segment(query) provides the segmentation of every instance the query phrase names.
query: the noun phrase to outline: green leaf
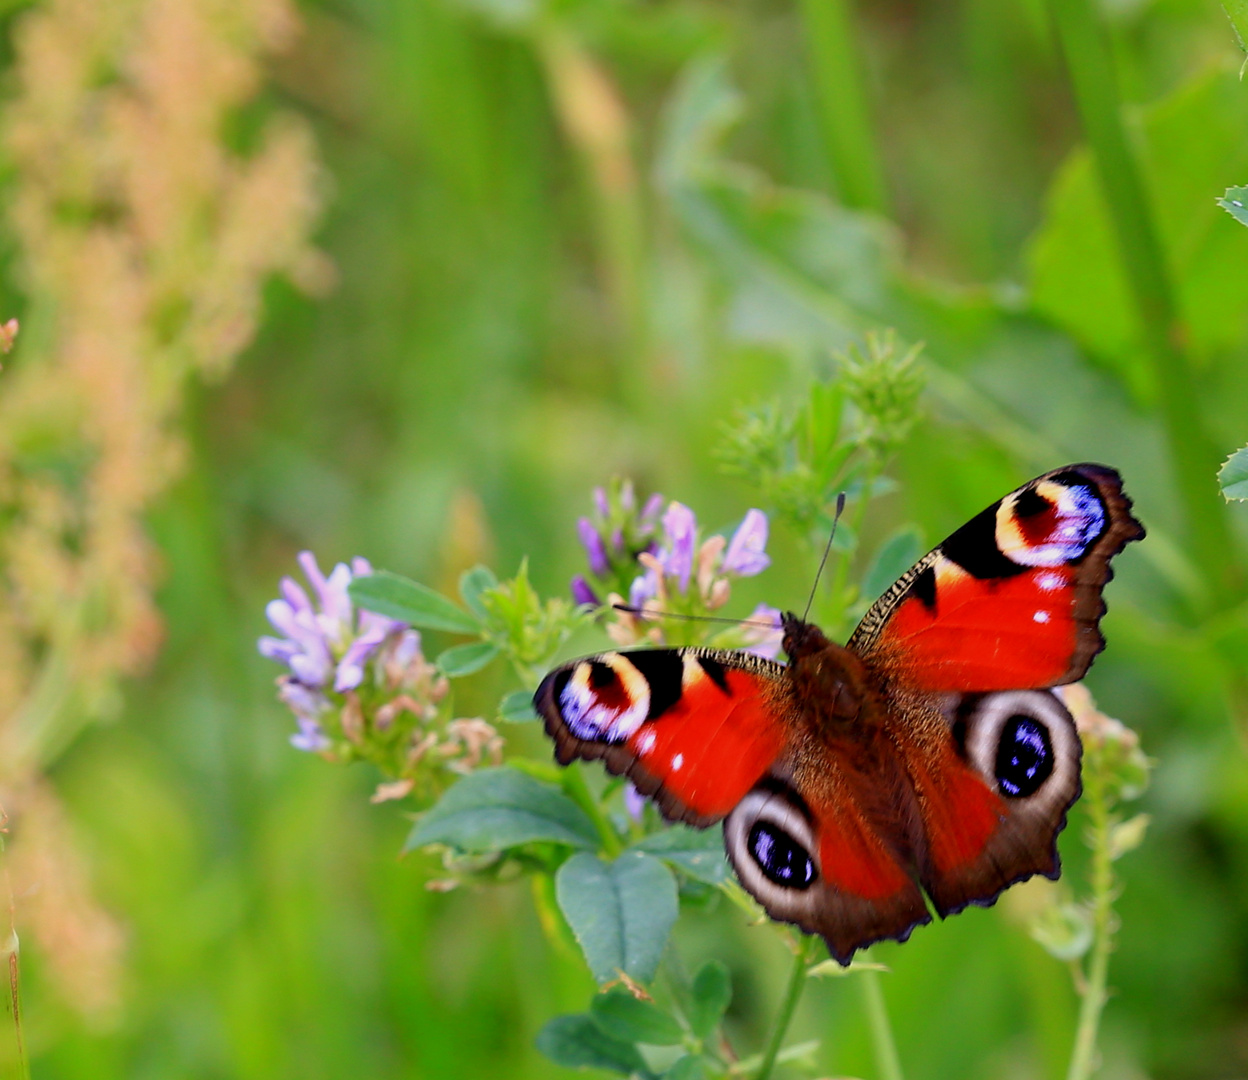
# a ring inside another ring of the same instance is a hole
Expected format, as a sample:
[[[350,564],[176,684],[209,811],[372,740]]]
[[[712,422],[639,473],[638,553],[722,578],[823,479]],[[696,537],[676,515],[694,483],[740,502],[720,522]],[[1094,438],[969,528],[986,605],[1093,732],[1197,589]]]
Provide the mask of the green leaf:
[[[1093,941],[1093,930],[1092,917],[1086,906],[1070,903],[1052,904],[1029,924],[1030,936],[1058,960],[1069,962],[1078,959],[1088,951]]]
[[[1237,43],[1241,50],[1248,53],[1248,0],[1222,0],[1222,6],[1233,27]],[[1241,68],[1241,79],[1243,73]]]
[[[629,850],[642,851],[656,856],[676,866],[689,876],[712,885],[719,885],[728,878],[729,870],[724,853],[722,828],[717,826],[706,830],[696,830],[680,825],[675,825],[662,831],[649,835],[631,845]]]
[[[1248,187],[1233,187],[1227,189],[1223,197],[1217,199],[1217,204],[1229,213],[1243,225],[1248,226]]]
[[[828,959],[814,965],[807,970],[807,977],[818,978],[838,978],[866,971],[889,972],[890,970],[886,965],[875,962],[860,960],[853,960],[849,965],[843,965],[833,959]]]
[[[695,61],[682,78],[665,119],[656,169],[660,185],[684,227],[712,256],[717,270],[733,281],[738,293],[734,304],[743,336],[757,340],[788,341],[798,337],[817,340],[825,346],[844,347],[853,337],[878,322],[893,288],[899,245],[895,233],[879,219],[845,209],[820,194],[775,186],[762,173],[721,159],[724,140],[740,115],[739,95],[729,83],[724,62],[717,58]]]
[[[460,677],[475,673],[485,667],[500,654],[500,650],[492,642],[473,642],[447,649],[438,656],[436,663],[443,673],[450,677]]]
[[[590,1016],[606,1034],[626,1042],[663,1046],[675,1045],[681,1042],[684,1033],[675,1018],[652,1002],[638,999],[624,987],[617,986],[593,999],[590,1005]]]
[[[644,983],[653,978],[678,910],[677,887],[671,871],[658,860],[640,851],[626,851],[609,864],[588,853],[575,854],[560,867],[555,880],[558,903],[575,935],[595,979],[601,983],[609,982],[620,971]]]
[[[481,599],[481,594],[488,589],[497,588],[498,582],[496,575],[488,568],[482,565],[476,565],[462,574],[459,581],[459,592],[464,602],[477,617],[483,620],[487,618],[489,612]]]
[[[1110,858],[1116,860],[1138,847],[1142,843],[1151,818],[1146,812],[1134,816],[1126,821],[1115,824],[1110,831],[1108,839],[1108,847]]]
[[[510,723],[526,723],[535,721],[539,718],[533,706],[533,694],[522,690],[507,694],[500,702],[498,716],[500,720]]]
[[[1227,227],[1211,193],[1225,186],[1227,176],[1248,176],[1248,142],[1242,135],[1248,124],[1248,94],[1222,71],[1209,70],[1141,113],[1137,143],[1163,246],[1169,256],[1187,340],[1196,359],[1211,359],[1242,345],[1248,325],[1248,291],[1241,286],[1246,236]],[[1072,333],[1093,355],[1145,399],[1155,394],[1133,302],[1092,157],[1086,149],[1077,150],[1060,169],[1047,198],[1045,219],[1030,246],[1031,294],[1035,309]]]
[[[713,1032],[720,1022],[730,1003],[732,995],[731,977],[727,967],[719,961],[712,959],[699,968],[692,981],[687,1015],[691,1028],[696,1036],[705,1039]]]
[[[549,841],[584,849],[595,849],[599,839],[594,825],[582,809],[559,790],[516,770],[504,767],[476,771],[453,785],[414,827],[406,842],[405,850],[441,843],[468,854],[481,854],[537,841]]]
[[[666,1071],[662,1074],[665,1080],[705,1080],[709,1076],[706,1059],[699,1055],[685,1055],[680,1058]]]
[[[862,593],[864,600],[870,601],[879,596],[919,559],[922,552],[922,540],[917,530],[911,526],[896,533],[880,547],[863,580]]]
[[[371,575],[354,579],[349,586],[350,597],[357,606],[376,613],[406,622],[415,627],[465,634],[478,634],[481,629],[480,621],[461,609],[450,600],[424,585],[388,571],[381,571]]]
[[[1244,447],[1232,454],[1219,470],[1218,479],[1223,496],[1228,499],[1243,500],[1248,499],[1248,447]]]
[[[590,1068],[605,1069],[627,1075],[635,1073],[648,1077],[652,1075],[636,1046],[608,1035],[586,1014],[573,1014],[555,1017],[544,1025],[536,1039],[537,1050],[558,1065],[568,1068]]]

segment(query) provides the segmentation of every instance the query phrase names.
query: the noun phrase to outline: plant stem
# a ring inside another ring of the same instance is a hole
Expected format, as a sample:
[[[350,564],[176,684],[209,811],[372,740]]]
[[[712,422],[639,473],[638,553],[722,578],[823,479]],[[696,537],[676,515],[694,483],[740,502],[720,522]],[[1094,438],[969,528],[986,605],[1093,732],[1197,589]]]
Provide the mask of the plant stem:
[[[1093,944],[1083,988],[1079,1020],[1067,1080],[1085,1080],[1092,1074],[1100,1020],[1107,997],[1107,980],[1109,957],[1112,950],[1114,927],[1113,901],[1114,897],[1114,881],[1110,840],[1112,823],[1107,802],[1104,780],[1097,769],[1089,769],[1085,778],[1086,804],[1091,821],[1090,836],[1092,851],[1091,881],[1093,897]]]
[[[785,995],[755,1080],[768,1080],[773,1068],[797,1004],[805,987],[811,940],[803,935],[795,948],[793,965]]]
[[[1185,332],[1164,251],[1138,165],[1123,124],[1111,53],[1093,0],[1049,0],[1086,136],[1091,146],[1123,267],[1150,360],[1179,496],[1189,528],[1195,563],[1206,570],[1215,607],[1230,606],[1239,594],[1243,578],[1235,543],[1218,493],[1215,476],[1221,456],[1202,424],[1192,367],[1181,343]]]
[[[840,199],[848,207],[887,213],[887,197],[860,72],[851,0],[801,0],[800,6],[805,27],[825,146],[833,167]]]
[[[572,35],[552,20],[542,23],[535,36],[536,51],[546,73],[555,112],[568,139],[582,159],[594,203],[599,253],[606,283],[630,358],[641,355],[646,337],[644,208],[641,188],[631,150],[631,122],[625,103],[604,67]]]
[[[602,851],[609,858],[615,858],[623,849],[622,841],[597,800],[589,789],[583,774],[583,763],[577,762],[565,770],[562,778],[564,789],[592,820],[598,832],[602,845]]]
[[[903,1080],[903,1075],[877,970],[865,970],[857,974],[863,990],[863,997],[869,1023],[878,1072],[882,1080]]]

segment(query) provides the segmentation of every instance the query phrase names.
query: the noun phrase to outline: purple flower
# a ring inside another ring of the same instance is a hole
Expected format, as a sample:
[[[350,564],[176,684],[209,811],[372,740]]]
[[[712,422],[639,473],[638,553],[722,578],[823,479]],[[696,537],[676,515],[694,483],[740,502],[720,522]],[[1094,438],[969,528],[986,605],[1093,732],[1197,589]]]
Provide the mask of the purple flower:
[[[663,505],[663,498],[661,494],[655,493],[648,498],[642,510],[639,520],[642,525],[647,527],[651,526],[656,522]]]
[[[583,575],[576,575],[571,582],[571,591],[574,601],[579,605],[601,606],[601,602]]]
[[[606,577],[610,571],[610,566],[601,535],[588,518],[582,516],[577,523],[577,528],[580,540],[586,551],[591,572],[598,577]]]
[[[625,784],[623,796],[626,811],[633,820],[640,823],[642,821],[646,800],[633,783],[629,781]]]
[[[667,542],[666,547],[658,554],[665,573],[678,579],[681,592],[687,592],[694,561],[697,528],[695,515],[688,507],[673,500],[663,518],[663,524]]]
[[[263,636],[257,643],[261,654],[286,666],[290,673],[279,680],[279,697],[294,711],[301,730],[291,740],[299,749],[320,750],[330,746],[317,718],[332,707],[326,692],[344,693],[362,684],[368,663],[387,640],[407,628],[407,624],[367,611],[355,612],[347,589],[355,576],[373,572],[367,560],[355,558],[350,566],[338,563],[328,576],[324,575],[311,552],[302,552],[297,556],[317,601],[314,605],[307,592],[290,577],[283,578],[279,586],[283,597],[267,604],[266,616],[282,637]]]
[[[720,567],[721,572],[732,573],[742,576],[752,576],[758,574],[770,564],[770,559],[764,551],[768,536],[768,522],[764,512],[750,508],[730,541]]]
[[[652,599],[658,595],[658,582],[657,575],[653,569],[647,569],[646,573],[636,578],[631,585],[629,595],[629,605],[634,608],[642,609],[646,601]]]
[[[759,604],[743,624],[743,635],[748,646],[745,651],[770,660],[775,660],[782,646],[783,640],[783,626],[781,612],[777,609],[765,604]]]
[[[592,495],[594,504],[597,511],[601,518],[606,519],[610,516],[610,507],[607,493],[603,487],[598,486],[593,489]]]
[[[303,717],[297,717],[299,731],[289,737],[291,745],[300,750],[307,752],[318,752],[330,749],[331,743],[318,723]]]

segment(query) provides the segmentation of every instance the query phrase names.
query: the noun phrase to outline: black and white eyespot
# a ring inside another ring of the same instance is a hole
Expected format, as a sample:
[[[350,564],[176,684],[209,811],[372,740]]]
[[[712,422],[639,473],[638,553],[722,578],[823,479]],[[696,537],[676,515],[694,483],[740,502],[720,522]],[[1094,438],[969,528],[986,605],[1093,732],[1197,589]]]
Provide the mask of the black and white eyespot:
[[[1064,474],[1031,484],[1001,500],[996,513],[995,542],[1001,553],[1016,564],[1033,567],[1058,566],[1078,560],[1103,535],[1108,523],[1107,512],[1097,490],[1076,474]]]
[[[649,682],[635,664],[622,654],[612,652],[578,662],[568,672],[561,685],[556,684],[556,694],[563,721],[575,736],[582,739],[613,743],[622,743],[647,719],[651,704],[651,694]]]
[[[1056,695],[1049,691],[1018,690],[987,694],[975,702],[966,719],[965,751],[972,764],[1004,798],[1012,802],[1032,800],[1041,803],[1069,800],[1071,791],[1077,786],[1080,755],[1080,745],[1071,716]]]
[[[725,846],[742,885],[771,909],[785,909],[814,885],[820,876],[814,834],[804,809],[795,795],[786,788],[760,786],[749,792],[725,822]]]

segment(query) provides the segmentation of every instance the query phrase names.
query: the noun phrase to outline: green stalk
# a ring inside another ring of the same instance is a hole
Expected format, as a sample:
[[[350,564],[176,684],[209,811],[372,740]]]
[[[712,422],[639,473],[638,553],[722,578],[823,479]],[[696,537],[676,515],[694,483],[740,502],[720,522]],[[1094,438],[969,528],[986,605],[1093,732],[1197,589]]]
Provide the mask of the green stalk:
[[[1107,977],[1114,930],[1113,898],[1114,890],[1111,844],[1112,823],[1107,802],[1104,779],[1099,769],[1088,769],[1085,778],[1086,805],[1091,820],[1090,833],[1092,852],[1091,878],[1093,911],[1093,943],[1086,974],[1075,1041],[1066,1080],[1086,1080],[1092,1073],[1100,1021],[1107,998]]]
[[[540,24],[535,36],[536,53],[544,68],[555,111],[566,137],[580,157],[592,197],[599,255],[609,297],[612,301],[629,359],[637,359],[645,349],[647,316],[645,298],[646,248],[642,188],[633,157],[631,120],[621,96],[605,70],[572,34],[552,20]]]
[[[809,953],[811,946],[810,939],[803,935],[795,948],[793,964],[787,988],[760,1066],[754,1080],[767,1080],[770,1076],[797,1005],[806,984]]]
[[[849,207],[887,214],[887,197],[860,72],[851,0],[799,0],[805,27],[824,143],[832,164],[841,201]]]
[[[586,813],[592,820],[598,832],[602,845],[602,851],[608,858],[613,859],[623,851],[623,844],[614,827],[603,810],[599,802],[590,791],[584,776],[582,762],[577,762],[564,771],[562,778],[565,791]]]
[[[877,1067],[881,1080],[903,1080],[903,1075],[879,978],[879,973],[874,970],[864,970],[858,974],[871,1033]]]
[[[1221,455],[1202,425],[1192,366],[1182,347],[1183,333],[1176,295],[1144,184],[1123,124],[1111,52],[1093,0],[1049,0],[1085,133],[1091,146],[1122,262],[1152,367],[1162,418],[1196,564],[1207,570],[1215,607],[1229,606],[1241,591],[1241,563],[1233,556],[1236,546],[1218,495],[1215,477]]]

